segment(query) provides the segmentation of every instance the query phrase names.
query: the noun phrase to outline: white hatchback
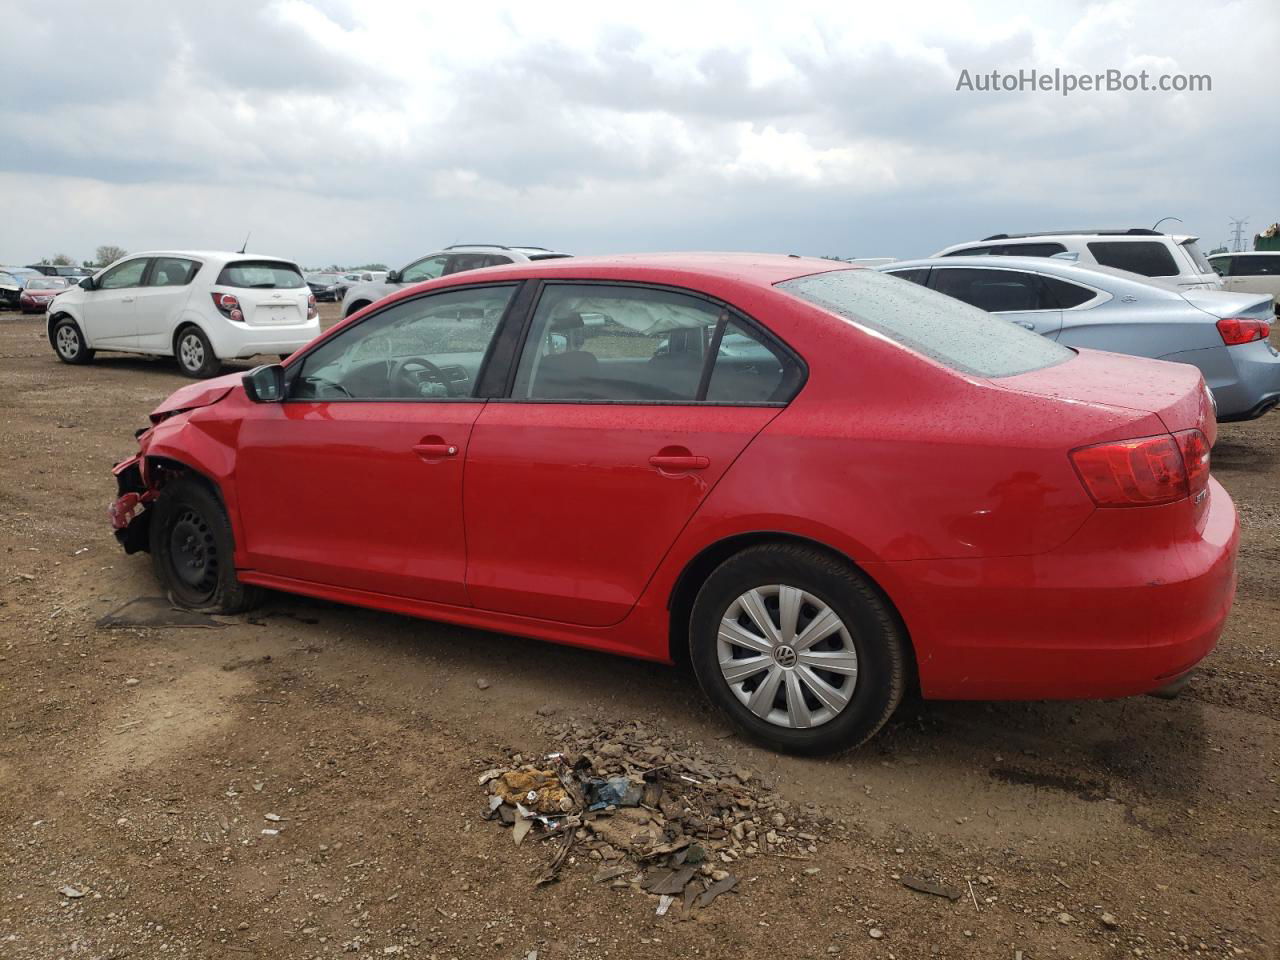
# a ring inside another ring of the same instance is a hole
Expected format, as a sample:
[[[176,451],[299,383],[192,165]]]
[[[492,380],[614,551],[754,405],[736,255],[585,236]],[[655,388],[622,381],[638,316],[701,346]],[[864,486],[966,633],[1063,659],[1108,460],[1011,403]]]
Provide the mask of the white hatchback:
[[[174,356],[183,374],[199,378],[216,375],[223,360],[261,355],[289,355],[320,333],[317,304],[296,263],[278,258],[226,252],[158,251],[129,255],[56,297],[48,308],[48,336],[57,356],[67,364],[89,363],[98,350]]]

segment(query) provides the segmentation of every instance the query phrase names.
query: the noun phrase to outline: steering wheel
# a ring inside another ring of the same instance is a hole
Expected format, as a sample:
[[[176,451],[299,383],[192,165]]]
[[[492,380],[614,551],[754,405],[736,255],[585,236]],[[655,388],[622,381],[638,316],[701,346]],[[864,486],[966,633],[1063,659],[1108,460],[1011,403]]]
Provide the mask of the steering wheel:
[[[447,396],[450,388],[450,382],[439,368],[431,361],[419,356],[413,356],[404,359],[399,363],[394,373],[394,377],[407,386],[415,393],[421,393],[423,384],[433,382],[440,384],[445,390]],[[416,367],[421,369],[410,369]]]

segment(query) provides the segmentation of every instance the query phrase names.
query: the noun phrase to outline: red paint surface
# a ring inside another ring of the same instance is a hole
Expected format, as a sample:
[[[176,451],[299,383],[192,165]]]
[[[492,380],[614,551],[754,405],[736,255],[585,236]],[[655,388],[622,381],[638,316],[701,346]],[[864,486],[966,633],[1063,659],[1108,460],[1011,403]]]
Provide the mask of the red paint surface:
[[[925,696],[951,698],[1110,697],[1150,690],[1194,665],[1217,641],[1233,597],[1237,525],[1233,504],[1215,480],[1199,503],[1186,499],[1156,507],[1097,508],[1072,467],[1069,451],[1089,444],[1201,428],[1214,437],[1198,372],[1191,367],[1088,351],[1050,369],[991,381],[960,375],[771,288],[774,282],[835,265],[789,257],[699,256],[553,261],[486,270],[484,279],[539,277],[628,280],[684,286],[722,298],[769,328],[807,360],[809,380],[787,407],[489,402],[253,404],[233,376],[183,388],[152,416],[160,421],[141,441],[144,457],[173,459],[211,478],[224,496],[237,538],[236,564],[243,580],[283,590],[651,659],[669,659],[670,596],[683,570],[703,552],[730,537],[768,532],[813,540],[850,558],[881,587],[908,627]],[[473,272],[434,281],[390,299],[483,279]]]

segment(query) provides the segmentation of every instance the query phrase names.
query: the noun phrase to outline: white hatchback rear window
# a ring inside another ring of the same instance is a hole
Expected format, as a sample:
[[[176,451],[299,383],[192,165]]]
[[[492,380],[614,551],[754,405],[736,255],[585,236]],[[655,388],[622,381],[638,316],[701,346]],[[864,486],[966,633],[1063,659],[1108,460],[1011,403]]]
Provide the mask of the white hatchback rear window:
[[[1074,355],[1069,349],[1001,318],[910,281],[869,270],[855,269],[825,272],[781,282],[777,288],[854,323],[866,327],[910,349],[961,372],[986,378],[1010,376],[1063,363]]]

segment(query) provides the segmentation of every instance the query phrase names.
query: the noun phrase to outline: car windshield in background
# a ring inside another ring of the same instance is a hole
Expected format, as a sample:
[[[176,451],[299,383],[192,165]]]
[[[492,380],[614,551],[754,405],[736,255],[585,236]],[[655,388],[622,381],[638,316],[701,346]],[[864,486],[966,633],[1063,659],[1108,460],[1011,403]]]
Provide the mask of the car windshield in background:
[[[1065,347],[989,313],[909,281],[865,269],[830,271],[780,282],[776,288],[862,326],[960,372],[987,378],[1005,377],[1057,365],[1074,355]]]
[[[217,285],[234,287],[267,289],[282,288],[299,288],[306,285],[299,269],[288,263],[272,261],[238,261],[225,266],[218,277]]]
[[[335,274],[311,274],[306,279],[312,283],[320,283],[331,284],[339,281],[339,276]]]
[[[26,286],[27,289],[65,289],[69,286],[69,282],[65,278],[57,277],[47,277],[41,276],[28,279]]]

